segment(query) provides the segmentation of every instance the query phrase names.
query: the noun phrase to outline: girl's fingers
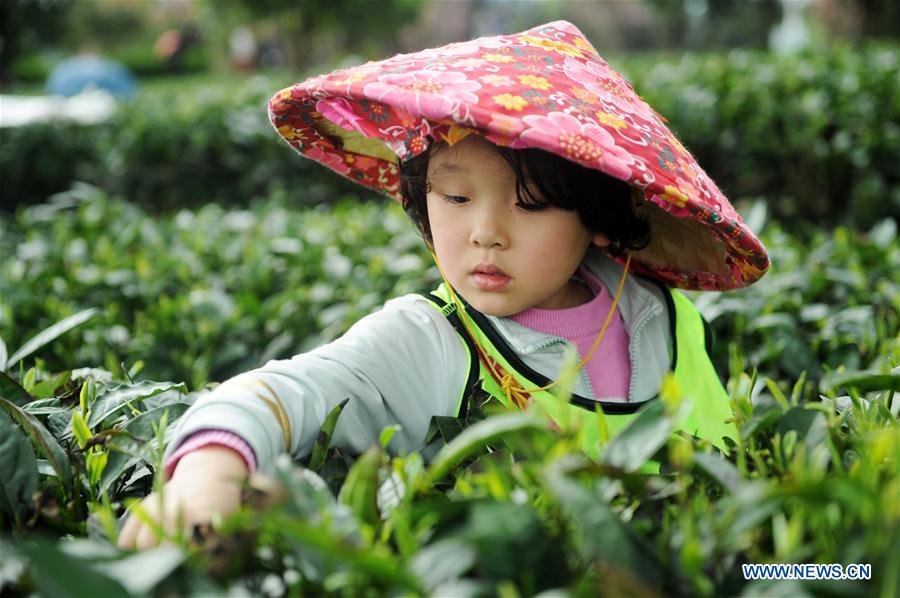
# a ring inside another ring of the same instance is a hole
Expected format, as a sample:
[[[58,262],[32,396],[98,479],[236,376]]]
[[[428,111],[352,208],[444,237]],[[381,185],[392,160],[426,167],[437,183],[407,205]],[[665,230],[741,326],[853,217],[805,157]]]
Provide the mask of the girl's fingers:
[[[142,550],[154,547],[158,544],[159,539],[155,532],[149,526],[143,525],[137,535],[135,543],[135,549]]]
[[[162,519],[160,515],[163,511],[159,495],[151,494],[134,507],[143,511],[143,517],[132,511],[129,516],[119,536],[118,545],[123,548],[132,549],[140,549],[155,546],[158,540],[152,541],[156,536],[152,527],[144,522],[144,518],[157,522],[161,524]]]
[[[140,521],[133,513],[129,513],[125,523],[118,535],[117,544],[119,548],[130,549],[134,549],[135,540],[140,527]]]

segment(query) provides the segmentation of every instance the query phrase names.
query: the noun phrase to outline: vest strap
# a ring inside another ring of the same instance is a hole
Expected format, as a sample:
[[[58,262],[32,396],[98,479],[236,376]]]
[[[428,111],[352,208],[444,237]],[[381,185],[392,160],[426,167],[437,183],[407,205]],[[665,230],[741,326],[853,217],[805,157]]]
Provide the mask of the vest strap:
[[[434,293],[419,293],[426,299],[434,303],[454,328],[459,336],[465,342],[469,355],[469,370],[457,412],[457,417],[464,418],[468,415],[469,398],[473,395],[480,377],[480,369],[477,348],[465,328],[458,314],[456,305],[451,302],[447,302],[442,298]]]

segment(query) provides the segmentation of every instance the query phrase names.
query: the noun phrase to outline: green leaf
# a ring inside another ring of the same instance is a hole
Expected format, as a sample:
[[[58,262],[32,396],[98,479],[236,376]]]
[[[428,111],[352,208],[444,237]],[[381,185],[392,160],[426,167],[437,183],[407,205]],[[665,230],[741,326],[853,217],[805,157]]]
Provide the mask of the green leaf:
[[[105,451],[95,452],[93,450],[86,456],[86,466],[89,476],[89,480],[91,487],[95,487],[98,483],[105,468],[107,461],[108,453]]]
[[[766,386],[769,390],[773,397],[786,412],[790,407],[790,403],[775,381],[766,377],[764,381]]]
[[[403,428],[399,425],[392,425],[384,428],[379,436],[379,444],[382,448],[386,450],[390,442],[398,430]]]
[[[861,392],[884,391],[900,392],[900,373],[884,373],[871,371],[853,371],[831,372],[823,376],[819,385],[823,393],[842,388],[855,388]]]
[[[179,547],[159,547],[154,549],[140,552],[117,560],[97,563],[94,567],[100,572],[117,581],[133,595],[147,595],[161,582],[172,574],[186,559],[188,555]]]
[[[32,390],[35,384],[36,374],[37,373],[36,368],[32,367],[27,371],[22,379],[22,385],[25,390],[30,394],[32,394]]]
[[[314,471],[319,471],[324,465],[331,439],[339,417],[343,409],[350,400],[348,396],[330,411],[321,428],[314,443],[309,461],[308,468]]]
[[[825,442],[828,432],[827,420],[821,411],[799,407],[794,407],[783,414],[776,424],[776,431],[784,436],[791,430],[796,431],[799,438],[803,438],[808,449],[812,449]]]
[[[617,467],[627,472],[632,472],[638,469],[666,443],[672,432],[673,424],[665,414],[663,402],[659,400],[655,400],[641,410],[635,418],[618,434],[612,438],[605,450],[603,459],[604,463]]]
[[[47,596],[85,596],[119,598],[127,594],[125,588],[115,580],[97,570],[92,561],[77,558],[60,549],[58,545],[42,540],[33,540],[22,545],[17,549],[26,556],[34,573],[32,578],[43,594]]]
[[[411,569],[427,592],[432,592],[441,585],[460,578],[471,569],[475,562],[477,554],[475,549],[468,543],[457,537],[451,537],[431,543],[413,555],[410,565]]]
[[[468,523],[462,535],[477,547],[478,552],[475,565],[478,577],[490,579],[508,579],[518,582],[520,589],[536,582],[541,587],[564,586],[569,576],[568,566],[559,541],[550,538],[531,505],[518,503],[479,500],[474,502],[468,512]],[[542,570],[540,580],[534,580],[533,571]],[[526,591],[529,596],[533,591]]]
[[[36,400],[21,406],[23,410],[33,415],[50,415],[67,412],[75,409],[70,406],[60,406],[60,399],[54,398],[43,399]]]
[[[126,406],[174,389],[183,394],[187,394],[187,387],[185,383],[143,381],[135,384],[125,384],[113,387],[101,392],[91,406],[90,413],[87,423],[91,429],[110,416]]]
[[[695,453],[693,457],[694,461],[697,466],[725,489],[732,493],[737,491],[741,483],[740,473],[731,463],[716,455],[704,453]]]
[[[601,562],[613,571],[627,573],[631,578],[628,587],[644,589],[638,594],[646,594],[658,584],[661,577],[659,564],[653,556],[656,552],[618,517],[602,497],[572,480],[548,469],[544,486],[556,499],[565,511],[580,541],[576,542],[577,549],[583,559]],[[618,594],[614,588],[606,588],[612,596]]]
[[[71,423],[73,434],[78,444],[79,448],[83,449],[86,444],[91,437],[91,433],[80,412],[76,410],[73,413]]]
[[[378,481],[378,474],[382,460],[382,453],[380,447],[373,446],[358,458],[350,470],[338,496],[338,501],[348,506],[361,521],[374,525],[380,519],[377,505]]]
[[[0,396],[9,400],[20,407],[34,399],[21,385],[4,372],[0,372]]]
[[[188,405],[184,403],[174,403],[149,410],[129,421],[123,430],[121,435],[110,440],[107,444],[109,451],[106,465],[101,476],[99,488],[101,493],[107,492],[112,484],[116,482],[121,475],[130,468],[151,455],[145,450],[146,444],[153,436],[153,425],[159,422],[164,412],[168,412],[170,420],[176,420],[187,410]],[[124,435],[127,441],[121,440]],[[140,442],[139,444],[132,438]]]
[[[17,521],[29,512],[32,502],[32,495],[38,487],[38,477],[37,462],[32,445],[28,438],[6,413],[0,411],[0,512]]]
[[[504,437],[522,432],[543,430],[547,429],[546,421],[529,412],[511,412],[490,417],[477,423],[461,432],[449,443],[440,450],[430,465],[427,475],[429,482],[433,483],[440,480],[455,466],[468,457],[481,450],[486,446]]]
[[[7,371],[22,359],[74,328],[84,323],[97,316],[102,312],[95,308],[89,308],[66,318],[39,333],[27,342],[17,351],[10,357],[6,364]]]
[[[33,416],[6,399],[0,398],[0,407],[7,411],[22,427],[52,467],[68,492],[72,485],[72,471],[68,456],[50,432]]]
[[[52,398],[59,387],[65,385],[69,380],[71,376],[71,371],[64,371],[57,375],[34,386],[31,393],[38,398]]]
[[[281,515],[273,517],[272,521],[281,534],[305,552],[311,549],[340,563],[342,568],[347,567],[354,571],[371,577],[373,581],[385,584],[397,585],[410,591],[417,595],[422,593],[417,581],[398,560],[381,551],[359,548],[336,535],[324,533],[322,529],[294,516]]]

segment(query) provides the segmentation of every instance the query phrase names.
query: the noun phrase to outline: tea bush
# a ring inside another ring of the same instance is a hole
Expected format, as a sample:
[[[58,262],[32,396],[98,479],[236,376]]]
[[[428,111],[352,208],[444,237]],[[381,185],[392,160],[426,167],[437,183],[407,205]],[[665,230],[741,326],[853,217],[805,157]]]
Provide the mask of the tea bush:
[[[180,384],[133,380],[137,367],[117,381],[103,370],[68,371],[40,381],[31,368],[20,381],[0,372],[0,514],[2,518],[0,590],[58,595],[205,595],[224,592],[272,596],[289,594],[519,596],[553,590],[554,595],[853,595],[894,596],[900,587],[900,516],[898,512],[900,437],[896,391],[900,389],[900,367],[881,375],[856,376],[853,384],[881,392],[810,398],[798,382],[788,399],[771,380],[762,381],[739,371],[743,364],[736,354],[728,389],[741,437],[725,460],[704,441],[671,432],[676,414],[692,399],[670,379],[663,386],[661,400],[642,410],[634,422],[606,443],[603,461],[593,463],[578,452],[582,426],[603,426],[602,414],[552,427],[541,411],[492,413],[458,433],[435,428],[447,443],[429,465],[417,454],[389,456],[390,427],[379,443],[354,461],[327,446],[340,406],[330,415],[306,468],[285,458],[278,462],[274,478],[253,478],[244,496],[246,507],[209,534],[199,530],[170,538],[175,545],[133,555],[114,548],[118,515],[127,501],[161,486],[161,446],[196,395]],[[769,563],[859,563],[870,567],[863,579],[747,581],[742,564]],[[659,474],[638,473],[650,458],[660,464]]]

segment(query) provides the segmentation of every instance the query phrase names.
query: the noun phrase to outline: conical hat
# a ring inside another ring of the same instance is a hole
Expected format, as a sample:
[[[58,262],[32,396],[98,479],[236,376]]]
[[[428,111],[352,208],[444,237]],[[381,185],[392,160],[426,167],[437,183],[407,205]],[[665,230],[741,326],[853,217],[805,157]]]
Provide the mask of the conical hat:
[[[651,223],[651,245],[632,254],[634,269],[677,287],[695,289],[725,289],[743,287],[760,278],[769,266],[765,249],[710,178],[664,124],[664,120],[599,55],[574,24],[559,20],[518,34],[482,38],[369,63],[312,78],[280,91],[269,102],[269,118],[282,137],[298,152],[367,187],[399,200],[399,160],[421,153],[434,139],[454,143],[473,132],[500,146],[542,149],[623,180],[635,188],[636,211]]]

